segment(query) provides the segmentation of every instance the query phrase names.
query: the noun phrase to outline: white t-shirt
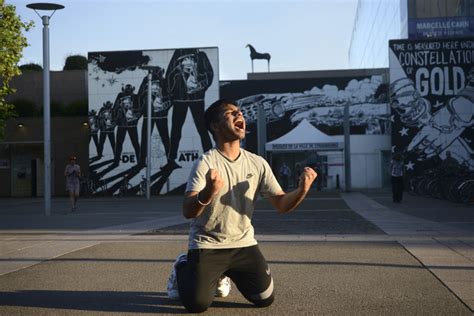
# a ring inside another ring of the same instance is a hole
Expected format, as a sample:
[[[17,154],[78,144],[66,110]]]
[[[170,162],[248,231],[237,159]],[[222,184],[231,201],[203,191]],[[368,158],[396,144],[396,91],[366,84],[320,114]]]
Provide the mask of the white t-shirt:
[[[186,192],[194,191],[198,192],[205,188],[206,182],[206,174],[210,168],[217,170],[224,181],[223,187],[199,216],[191,221],[189,240],[189,249],[215,249],[236,248],[252,246],[257,244],[254,235],[254,230],[251,221],[259,193],[268,196],[275,195],[282,190],[268,163],[261,157],[242,149],[238,158],[234,161],[230,160],[215,148],[204,154],[194,165],[187,183]]]
[[[403,161],[399,160],[392,160],[391,163],[390,167],[391,171],[391,176],[396,177],[402,177],[403,175]]]

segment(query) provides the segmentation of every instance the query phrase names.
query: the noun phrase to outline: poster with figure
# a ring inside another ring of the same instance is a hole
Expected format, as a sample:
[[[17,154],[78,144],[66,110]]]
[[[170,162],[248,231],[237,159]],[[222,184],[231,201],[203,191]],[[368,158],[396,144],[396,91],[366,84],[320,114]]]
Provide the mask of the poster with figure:
[[[97,111],[95,110],[91,110],[89,111],[88,112],[88,116],[89,136],[89,143],[91,142],[91,138],[93,140],[95,147],[95,149],[98,156],[100,152],[100,145],[98,136],[99,128]]]
[[[127,51],[92,52],[88,56],[89,122],[90,133],[88,189],[93,194],[131,196],[144,194],[144,182],[146,171],[148,140],[151,145],[151,194],[163,194],[182,190],[194,161],[204,152],[213,147],[211,138],[204,125],[204,112],[207,106],[219,98],[218,63],[218,49],[214,47],[201,48]],[[147,135],[147,126],[151,120],[151,135]],[[149,89],[151,93],[151,103],[148,104]],[[151,109],[151,116],[148,118],[148,105]]]
[[[246,119],[248,132],[245,145],[248,150],[257,152],[257,121],[258,107],[263,107],[267,122],[267,141],[271,141],[287,133],[305,119],[322,132],[329,135],[343,135],[344,109],[345,104],[349,103],[350,128],[351,134],[358,135],[390,134],[388,98],[388,85],[383,82],[383,74],[368,76],[353,76],[329,78],[264,80],[226,81],[221,82],[221,97],[235,99],[239,104]]]
[[[392,134],[392,151],[403,154],[408,189],[420,194],[430,194],[436,197],[458,201],[464,198],[470,189],[466,183],[472,182],[474,173],[473,146],[474,135],[473,126],[474,96],[474,38],[460,38],[456,39],[408,40],[395,40],[389,42],[390,83]]]

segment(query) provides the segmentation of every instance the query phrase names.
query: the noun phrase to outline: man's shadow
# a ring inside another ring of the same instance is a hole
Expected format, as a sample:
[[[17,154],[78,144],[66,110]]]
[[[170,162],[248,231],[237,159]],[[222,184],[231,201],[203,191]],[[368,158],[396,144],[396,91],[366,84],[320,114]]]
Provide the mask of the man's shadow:
[[[48,290],[21,290],[13,292],[0,292],[0,306],[15,306],[44,308],[77,310],[111,312],[146,313],[185,313],[179,302],[168,299],[166,293],[160,292],[124,292],[102,291],[70,291]]]
[[[0,306],[17,307],[49,308],[54,309],[63,309],[89,311],[106,312],[147,313],[152,313],[183,314],[187,312],[179,301],[170,300],[165,292],[147,292],[91,291],[28,290],[20,290],[13,292],[0,292]],[[224,308],[248,308],[253,305],[247,304],[231,302],[215,301],[212,306]]]

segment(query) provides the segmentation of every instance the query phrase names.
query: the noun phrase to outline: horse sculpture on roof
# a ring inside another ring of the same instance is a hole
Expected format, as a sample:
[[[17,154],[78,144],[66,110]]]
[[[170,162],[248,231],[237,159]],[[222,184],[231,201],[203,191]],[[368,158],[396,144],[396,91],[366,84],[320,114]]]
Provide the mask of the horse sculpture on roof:
[[[270,63],[271,55],[268,53],[261,53],[257,52],[253,46],[247,43],[246,48],[247,46],[250,50],[250,56],[252,63],[252,72],[254,72],[254,67],[253,60],[256,59],[263,59],[267,60],[268,73],[269,71],[270,73]]]

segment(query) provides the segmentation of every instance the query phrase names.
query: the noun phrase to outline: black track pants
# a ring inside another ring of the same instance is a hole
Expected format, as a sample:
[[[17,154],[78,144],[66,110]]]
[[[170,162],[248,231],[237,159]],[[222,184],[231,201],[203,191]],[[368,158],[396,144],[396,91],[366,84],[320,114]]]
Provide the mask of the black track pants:
[[[269,268],[257,245],[249,247],[230,249],[192,249],[188,251],[187,263],[182,264],[177,267],[177,274],[178,286],[180,298],[185,308],[190,312],[198,313],[206,310],[213,302],[218,280],[223,274],[230,277],[244,297],[258,307],[266,307],[271,305],[274,299],[273,286],[273,282]]]

